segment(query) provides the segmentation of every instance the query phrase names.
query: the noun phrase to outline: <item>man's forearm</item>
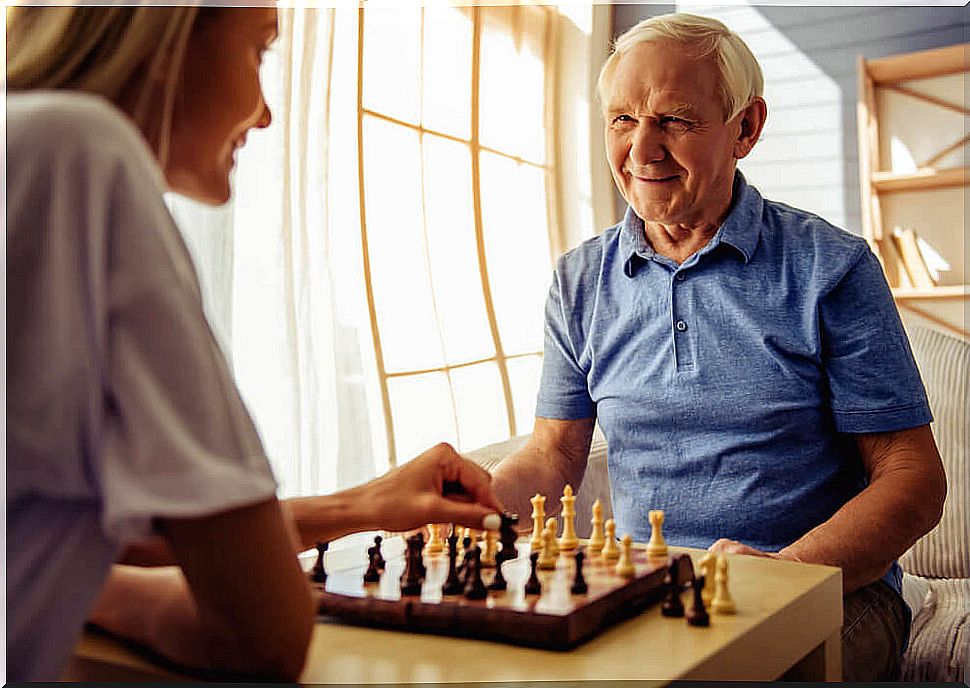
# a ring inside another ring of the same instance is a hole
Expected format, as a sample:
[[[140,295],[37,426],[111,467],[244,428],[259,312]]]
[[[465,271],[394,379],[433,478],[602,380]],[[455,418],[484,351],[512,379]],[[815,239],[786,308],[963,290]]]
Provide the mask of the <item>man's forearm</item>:
[[[843,569],[843,589],[848,593],[881,578],[893,562],[938,522],[942,505],[938,484],[921,471],[896,470],[882,475],[836,512],[833,516],[781,551],[781,556],[807,562],[829,564]]]
[[[546,517],[557,515],[559,508],[558,498],[567,482],[577,488],[583,477],[584,465],[565,461],[554,452],[544,451],[535,443],[531,442],[520,450],[503,460],[493,472],[493,488],[507,510],[519,514],[521,530],[531,529],[532,506],[529,500],[538,492],[547,497],[545,504]]]

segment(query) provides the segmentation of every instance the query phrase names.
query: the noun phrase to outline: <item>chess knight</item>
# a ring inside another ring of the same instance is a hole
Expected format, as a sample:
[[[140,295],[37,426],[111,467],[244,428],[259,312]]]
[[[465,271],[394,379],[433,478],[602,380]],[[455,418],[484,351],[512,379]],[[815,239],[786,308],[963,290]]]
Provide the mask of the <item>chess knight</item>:
[[[764,198],[736,167],[756,146],[768,116],[761,67],[740,37],[715,20],[684,13],[648,18],[620,37],[600,73],[598,85],[609,166],[627,209],[622,221],[558,259],[546,307],[544,360],[533,436],[529,444],[496,467],[493,485],[506,507],[525,513],[533,493],[558,494],[566,484],[580,485],[596,421],[607,436],[614,530],[644,543],[651,534],[649,510],[663,510],[669,544],[841,566],[845,593],[844,677],[848,680],[887,680],[896,676],[908,619],[896,558],[940,519],[946,485],[923,387],[881,266],[864,240],[808,212]],[[717,590],[717,571],[709,569],[705,580]],[[604,552],[618,557],[617,545],[607,542]],[[657,541],[650,548],[659,555],[667,544]],[[872,608],[863,619],[852,614]]]

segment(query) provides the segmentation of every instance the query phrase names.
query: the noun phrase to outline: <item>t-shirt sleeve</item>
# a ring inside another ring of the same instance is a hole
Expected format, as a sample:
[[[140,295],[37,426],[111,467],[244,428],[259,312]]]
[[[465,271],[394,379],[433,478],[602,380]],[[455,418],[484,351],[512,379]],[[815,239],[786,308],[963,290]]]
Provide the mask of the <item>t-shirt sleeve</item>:
[[[204,316],[199,283],[188,252],[157,190],[146,191],[144,178],[122,170],[112,194],[106,290],[104,385],[104,434],[99,469],[105,531],[121,540],[147,535],[155,517],[200,517],[274,497],[276,484],[256,430],[233,381],[229,368]]]
[[[536,410],[536,415],[545,418],[567,420],[590,418],[595,416],[595,406],[589,394],[586,374],[582,368],[569,327],[570,318],[579,318],[578,314],[567,313],[563,300],[559,271],[554,273],[545,308],[544,353]]]
[[[820,320],[824,369],[830,390],[831,408],[837,432],[866,433],[895,431],[928,424],[932,418],[923,384],[897,310],[878,260],[865,246],[851,267],[823,297],[820,303]]]

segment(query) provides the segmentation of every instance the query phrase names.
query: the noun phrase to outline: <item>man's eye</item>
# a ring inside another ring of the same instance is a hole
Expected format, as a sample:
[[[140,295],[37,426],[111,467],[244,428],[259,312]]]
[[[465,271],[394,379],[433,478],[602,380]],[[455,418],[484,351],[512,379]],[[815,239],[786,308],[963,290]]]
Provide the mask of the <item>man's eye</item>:
[[[660,120],[663,126],[679,129],[685,129],[689,127],[690,123],[680,118],[674,117],[665,117]]]
[[[614,117],[613,122],[614,124],[621,123],[630,122],[634,121],[632,117],[624,114],[625,115],[618,115]]]

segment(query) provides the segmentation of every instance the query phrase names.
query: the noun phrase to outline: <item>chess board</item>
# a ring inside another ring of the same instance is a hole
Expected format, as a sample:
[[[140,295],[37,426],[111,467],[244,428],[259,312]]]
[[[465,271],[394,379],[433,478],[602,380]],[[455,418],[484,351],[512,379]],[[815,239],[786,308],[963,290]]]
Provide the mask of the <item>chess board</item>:
[[[641,547],[633,551],[635,573],[632,579],[613,574],[613,566],[597,557],[589,557],[582,568],[589,592],[580,596],[569,593],[575,574],[574,556],[564,553],[559,557],[555,570],[538,571],[542,587],[541,595],[527,596],[523,591],[530,574],[528,540],[520,540],[516,545],[519,557],[504,564],[503,573],[508,582],[507,591],[489,591],[487,598],[479,601],[469,600],[462,595],[444,596],[440,591],[449,571],[447,554],[424,555],[427,574],[420,596],[401,596],[399,579],[405,564],[403,556],[389,558],[380,583],[363,584],[364,567],[331,572],[325,585],[315,585],[321,615],[349,623],[417,632],[477,638],[555,650],[567,650],[585,642],[616,623],[638,614],[665,595],[664,579],[670,560],[649,560]],[[688,558],[678,561],[677,576],[679,585],[687,583],[694,574]],[[487,586],[494,576],[494,569],[483,569],[484,580]]]

